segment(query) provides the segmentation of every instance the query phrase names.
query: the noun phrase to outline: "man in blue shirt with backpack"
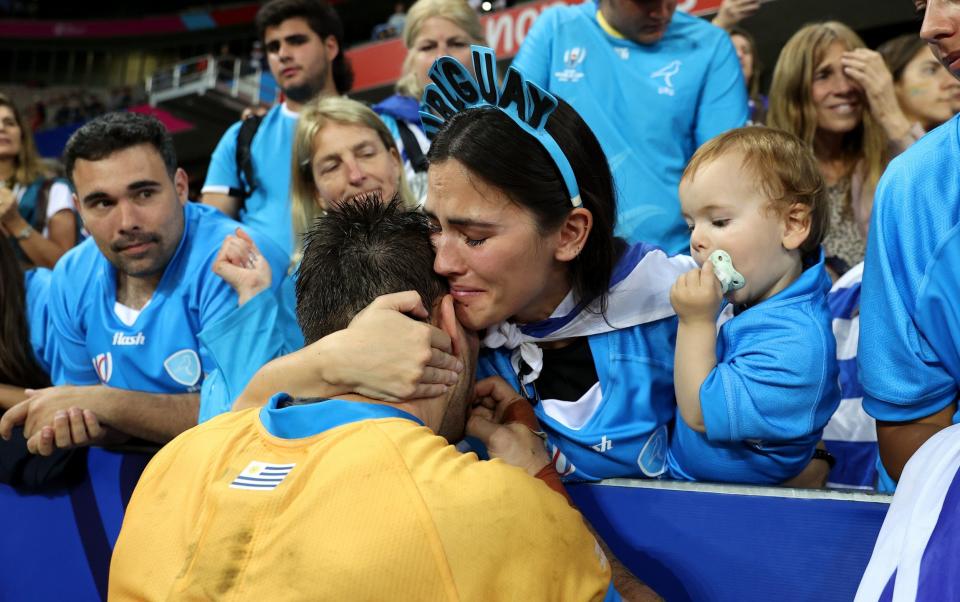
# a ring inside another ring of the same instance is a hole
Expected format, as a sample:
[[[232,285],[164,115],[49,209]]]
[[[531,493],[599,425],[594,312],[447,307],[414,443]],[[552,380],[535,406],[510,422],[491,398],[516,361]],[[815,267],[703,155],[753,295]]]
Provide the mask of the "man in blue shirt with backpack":
[[[285,95],[284,103],[275,106],[262,117],[252,117],[234,124],[224,134],[213,153],[202,192],[202,203],[217,207],[227,215],[267,235],[291,256],[295,254],[290,199],[292,148],[297,115],[302,105],[314,98],[346,93],[352,84],[353,74],[343,52],[343,27],[335,11],[321,0],[273,0],[259,9],[255,22],[259,37],[265,46],[270,70]]]

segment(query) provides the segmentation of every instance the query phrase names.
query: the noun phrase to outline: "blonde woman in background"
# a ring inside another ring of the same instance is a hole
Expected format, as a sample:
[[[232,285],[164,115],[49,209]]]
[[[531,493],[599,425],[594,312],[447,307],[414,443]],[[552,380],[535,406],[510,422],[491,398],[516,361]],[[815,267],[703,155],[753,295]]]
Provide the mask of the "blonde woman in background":
[[[43,267],[52,268],[59,258],[77,243],[78,231],[71,190],[66,180],[51,177],[38,156],[29,127],[13,103],[4,95],[0,94],[0,235],[10,237],[22,267]]]
[[[412,207],[418,204],[406,183],[402,161],[393,137],[384,122],[368,107],[357,101],[338,96],[316,99],[305,105],[300,114],[294,136],[291,194],[297,250],[295,256],[300,257],[302,235],[309,230],[315,218],[332,205],[348,201],[374,192],[386,201],[398,194],[405,205]]]
[[[340,96],[316,98],[301,107],[294,134],[292,154],[291,199],[294,235],[293,269],[298,266],[303,255],[303,235],[311,229],[316,218],[331,207],[373,194],[378,195],[385,203],[397,195],[407,208],[418,205],[406,184],[399,152],[389,131],[377,115],[363,103]],[[279,310],[273,311],[270,298],[243,311],[257,312],[260,323],[271,323],[266,330],[274,333],[239,361],[265,363],[272,359],[298,350],[304,345],[295,316],[295,298],[293,278],[272,272],[268,263],[248,235],[238,228],[235,233],[226,237],[212,269],[237,292],[240,307],[245,305],[270,286],[275,278],[286,277],[277,290],[276,304]],[[228,380],[227,387],[232,389],[238,385]],[[239,328],[246,322],[235,321]],[[240,383],[238,391],[247,383]]]
[[[904,150],[923,134],[905,118],[897,100],[891,75],[879,54],[866,48],[860,36],[840,22],[826,22],[806,26],[793,35],[781,52],[774,71],[770,92],[767,125],[795,134],[811,145],[826,183],[830,200],[830,229],[824,241],[829,266],[836,277],[864,259],[868,226],[876,184],[890,159]]]
[[[430,82],[428,71],[436,58],[446,55],[452,56],[472,70],[469,47],[473,44],[486,45],[484,32],[477,13],[463,0],[419,0],[408,10],[402,38],[407,49],[401,76],[396,85],[396,93],[373,107],[387,125],[400,150],[407,178],[415,197],[422,203],[426,194],[426,155],[430,144],[423,132],[419,116],[419,104],[424,87]]]

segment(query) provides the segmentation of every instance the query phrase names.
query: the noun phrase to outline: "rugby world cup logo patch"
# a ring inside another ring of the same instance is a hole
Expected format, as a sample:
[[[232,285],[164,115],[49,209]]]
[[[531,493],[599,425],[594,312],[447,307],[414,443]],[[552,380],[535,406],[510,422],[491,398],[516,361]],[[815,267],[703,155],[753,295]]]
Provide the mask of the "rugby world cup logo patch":
[[[95,355],[92,361],[98,377],[102,384],[107,384],[112,376],[112,356],[110,352]]]
[[[195,350],[189,349],[182,349],[169,356],[163,364],[169,376],[176,382],[187,387],[191,387],[197,384],[201,376],[201,366],[199,358]]]
[[[576,471],[576,467],[560,450],[557,446],[551,443],[549,446],[549,451],[551,455],[551,459],[554,464],[557,471],[561,476],[568,476]]]
[[[564,62],[567,68],[571,69],[581,64],[585,60],[586,54],[586,49],[582,47],[574,47],[566,50],[564,53]]]
[[[555,75],[560,82],[576,82],[584,77],[584,73],[580,68],[586,57],[586,48],[582,47],[573,47],[564,51],[563,56],[563,60],[564,68],[560,71],[556,72]]]

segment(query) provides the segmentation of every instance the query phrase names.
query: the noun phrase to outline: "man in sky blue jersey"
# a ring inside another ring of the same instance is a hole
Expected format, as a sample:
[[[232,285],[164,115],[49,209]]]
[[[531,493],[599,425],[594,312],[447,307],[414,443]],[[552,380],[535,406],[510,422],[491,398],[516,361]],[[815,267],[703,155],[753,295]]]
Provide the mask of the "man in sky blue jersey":
[[[906,462],[927,439],[957,420],[957,398],[960,391],[960,255],[960,177],[955,166],[960,157],[960,118],[956,117],[929,133],[891,163],[878,185],[872,215],[862,289],[859,370],[864,391],[863,408],[877,420],[877,434],[881,459],[888,475],[897,481]],[[914,5],[924,16],[920,34],[937,57],[954,76],[960,79],[960,4],[946,0],[914,1]]]
[[[736,53],[726,32],[702,20],[676,11],[677,0],[600,0],[548,9],[536,20],[513,63],[530,79],[570,103],[581,114],[599,140],[609,160],[618,191],[618,234],[632,241],[656,244],[671,253],[689,252],[689,233],[680,213],[677,188],[684,168],[698,146],[720,133],[747,123],[747,93]]]
[[[259,38],[266,48],[269,68],[285,96],[284,102],[272,108],[263,118],[250,144],[250,155],[253,166],[254,182],[247,182],[237,165],[237,144],[242,122],[237,122],[226,131],[213,153],[202,192],[202,202],[216,207],[226,214],[267,235],[290,255],[295,253],[290,200],[290,181],[293,139],[297,115],[303,105],[313,98],[346,93],[352,85],[353,74],[343,52],[343,26],[335,10],[320,0],[271,0],[258,11],[255,22]],[[253,191],[243,200],[245,185]]]
[[[76,204],[91,238],[65,255],[54,270],[49,293],[50,336],[56,342],[57,358],[52,364],[51,379],[56,386],[38,391],[2,416],[0,434],[8,438],[11,427],[22,423],[31,451],[50,454],[54,448],[93,443],[110,434],[163,443],[197,423],[198,412],[212,404],[214,412],[228,409],[231,399],[219,399],[231,378],[248,379],[261,364],[236,362],[237,353],[218,339],[218,329],[248,315],[250,303],[239,309],[237,293],[212,270],[222,242],[239,224],[211,208],[187,202],[187,174],[177,167],[172,141],[162,124],[152,117],[131,113],[113,113],[91,121],[70,138],[65,153],[67,173],[74,183]],[[252,233],[273,273],[285,273],[288,256],[261,234]],[[270,290],[257,303],[276,304],[275,290]],[[269,338],[270,333],[255,333],[257,322],[251,321],[251,337]],[[273,289],[283,280],[276,278]]]

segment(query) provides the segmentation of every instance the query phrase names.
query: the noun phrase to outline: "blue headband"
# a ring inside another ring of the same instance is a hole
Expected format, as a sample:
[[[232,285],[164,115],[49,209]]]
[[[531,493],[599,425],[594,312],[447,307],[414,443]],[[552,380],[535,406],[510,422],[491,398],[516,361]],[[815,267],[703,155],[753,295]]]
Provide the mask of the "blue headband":
[[[579,208],[582,204],[576,179],[569,161],[555,140],[545,129],[546,120],[559,105],[555,97],[524,77],[513,67],[509,67],[501,89],[497,88],[496,58],[492,49],[474,45],[471,49],[476,80],[460,62],[449,56],[439,57],[432,66],[428,74],[434,83],[428,84],[423,92],[420,115],[425,132],[431,140],[440,130],[445,121],[455,114],[469,109],[490,106],[501,110],[526,132],[534,137],[547,150],[562,176],[573,206]]]

